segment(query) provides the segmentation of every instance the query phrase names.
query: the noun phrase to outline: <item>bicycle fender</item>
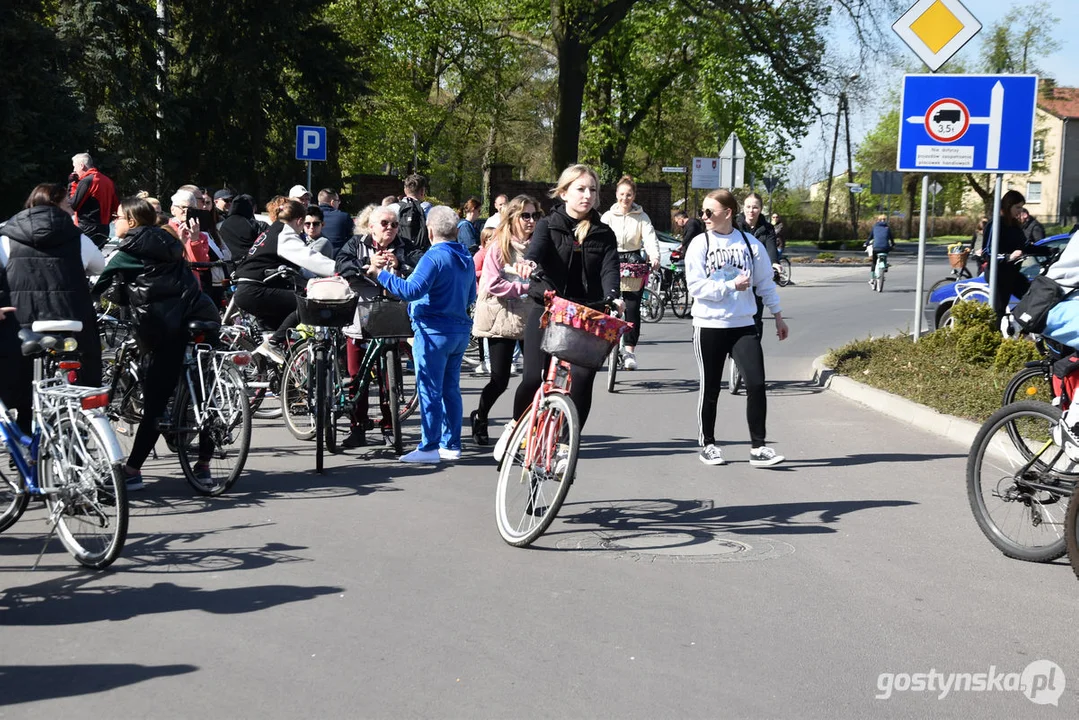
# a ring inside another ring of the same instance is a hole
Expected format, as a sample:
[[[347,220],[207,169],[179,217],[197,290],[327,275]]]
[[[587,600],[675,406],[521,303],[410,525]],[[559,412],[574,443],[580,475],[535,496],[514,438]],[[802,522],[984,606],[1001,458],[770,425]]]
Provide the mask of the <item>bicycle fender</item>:
[[[82,415],[90,424],[96,428],[105,445],[105,449],[109,458],[110,465],[122,464],[127,460],[120,446],[107,416],[103,412],[92,410],[81,410]]]

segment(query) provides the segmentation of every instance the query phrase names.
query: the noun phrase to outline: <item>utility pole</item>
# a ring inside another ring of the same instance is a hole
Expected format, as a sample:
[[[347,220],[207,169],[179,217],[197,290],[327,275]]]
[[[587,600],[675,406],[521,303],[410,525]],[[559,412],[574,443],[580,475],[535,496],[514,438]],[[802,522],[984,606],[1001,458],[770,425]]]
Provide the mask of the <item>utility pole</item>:
[[[821,223],[819,228],[818,241],[824,241],[825,227],[827,223],[829,214],[830,196],[833,182],[834,168],[838,142],[840,117],[839,115],[842,111],[845,99],[845,92],[840,95],[839,104],[837,114],[835,131],[832,148],[824,199],[824,205]]]
[[[841,96],[842,109],[844,116],[848,170],[848,183],[854,184],[851,139],[849,125],[849,100],[844,92]],[[848,195],[849,207],[852,229],[852,240],[859,240],[857,213],[857,195],[848,184]]]

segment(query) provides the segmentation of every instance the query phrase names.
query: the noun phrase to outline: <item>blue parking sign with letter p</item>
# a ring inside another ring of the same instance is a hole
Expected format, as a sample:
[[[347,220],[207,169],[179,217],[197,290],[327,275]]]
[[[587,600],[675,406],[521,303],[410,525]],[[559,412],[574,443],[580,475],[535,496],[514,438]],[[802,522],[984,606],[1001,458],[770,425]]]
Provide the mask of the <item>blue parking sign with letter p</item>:
[[[325,127],[313,126],[296,126],[296,159],[306,161],[326,161],[327,155],[326,140],[327,136]]]

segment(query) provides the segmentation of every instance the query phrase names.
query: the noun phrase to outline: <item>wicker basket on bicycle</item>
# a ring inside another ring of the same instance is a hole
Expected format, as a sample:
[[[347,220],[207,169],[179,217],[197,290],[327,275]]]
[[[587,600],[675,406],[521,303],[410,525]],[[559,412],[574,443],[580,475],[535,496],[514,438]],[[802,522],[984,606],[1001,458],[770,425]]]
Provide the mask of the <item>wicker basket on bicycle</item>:
[[[541,345],[542,350],[572,364],[593,369],[601,368],[612,348],[617,345],[622,335],[630,328],[631,324],[602,312],[580,305],[559,297],[548,297],[546,310],[541,318],[541,327],[546,328]]]
[[[963,269],[966,265],[970,254],[970,249],[961,244],[949,246],[948,251],[948,257],[951,268],[957,270]]]
[[[644,263],[620,263],[620,289],[624,292],[637,292],[641,290],[650,274],[651,270],[651,265]]]
[[[297,307],[301,323],[312,326],[331,327],[343,327],[353,323],[358,297],[354,294],[342,300],[321,300],[311,299],[302,294],[297,294]]]

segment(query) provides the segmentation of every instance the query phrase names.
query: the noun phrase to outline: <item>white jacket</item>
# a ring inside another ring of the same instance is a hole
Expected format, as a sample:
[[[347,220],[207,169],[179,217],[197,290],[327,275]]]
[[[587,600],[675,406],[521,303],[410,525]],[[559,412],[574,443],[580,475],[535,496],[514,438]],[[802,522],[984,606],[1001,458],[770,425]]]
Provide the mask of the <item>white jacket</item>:
[[[779,297],[773,277],[773,269],[764,246],[750,233],[744,233],[735,228],[726,236],[708,230],[692,239],[687,250],[685,262],[686,276],[689,294],[695,300],[692,309],[694,327],[723,328],[735,328],[753,325],[756,308],[755,294],[760,296],[773,315],[781,313]],[[751,287],[741,291],[735,289],[735,279],[743,274],[751,277]]]
[[[623,208],[616,202],[607,212],[602,215],[601,221],[611,227],[616,236],[618,252],[628,252],[640,250],[643,246],[651,262],[660,259],[660,249],[654,228],[649,217],[638,204],[633,204],[629,213],[623,213]]]

